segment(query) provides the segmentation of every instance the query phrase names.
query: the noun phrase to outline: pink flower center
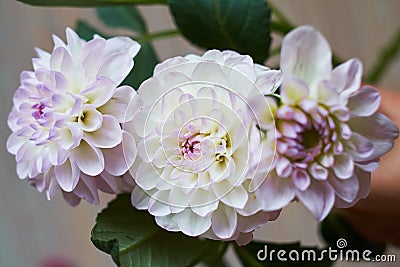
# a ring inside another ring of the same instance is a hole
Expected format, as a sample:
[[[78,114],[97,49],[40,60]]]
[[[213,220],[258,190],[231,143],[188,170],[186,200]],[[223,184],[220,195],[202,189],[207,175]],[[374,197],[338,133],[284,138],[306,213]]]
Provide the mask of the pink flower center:
[[[307,164],[314,161],[320,154],[328,152],[332,147],[332,143],[337,142],[337,135],[335,132],[336,125],[334,121],[325,111],[325,110],[319,107],[311,114],[306,114],[301,109],[297,109],[296,112],[301,112],[306,119],[301,122],[294,120],[287,120],[284,127],[281,131],[281,135],[278,139],[278,149],[279,153],[288,159],[296,166],[302,168],[306,168]]]
[[[183,137],[187,138],[182,142],[182,152],[185,159],[189,159],[193,161],[200,159],[201,155],[201,148],[200,148],[202,136],[199,134],[189,132]]]
[[[44,110],[45,106],[43,103],[38,103],[34,105],[33,104],[32,109],[34,109],[33,113],[32,111],[32,116],[38,121],[42,119],[44,119],[44,113],[43,108]]]

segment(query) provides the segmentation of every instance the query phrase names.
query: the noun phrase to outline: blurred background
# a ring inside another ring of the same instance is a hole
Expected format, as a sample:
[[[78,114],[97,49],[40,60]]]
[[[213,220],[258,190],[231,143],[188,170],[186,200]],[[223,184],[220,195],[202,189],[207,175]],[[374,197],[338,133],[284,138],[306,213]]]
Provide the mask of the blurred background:
[[[95,248],[90,241],[90,231],[93,226],[97,212],[104,208],[110,196],[102,195],[102,203],[98,206],[92,206],[84,202],[75,208],[69,207],[59,195],[49,203],[44,194],[39,193],[25,181],[19,180],[16,174],[14,157],[7,153],[5,143],[10,132],[6,123],[8,114],[12,106],[12,96],[19,84],[19,75],[22,70],[31,68],[31,59],[35,54],[33,48],[37,46],[45,50],[52,50],[51,34],[56,34],[65,40],[65,26],[74,27],[76,20],[81,18],[102,29],[106,33],[112,31],[103,27],[97,18],[93,9],[57,8],[41,8],[28,6],[13,0],[0,0],[0,141],[1,145],[0,162],[0,267],[62,267],[56,261],[71,261],[77,267],[103,267],[114,266],[110,257]],[[271,1],[296,25],[309,24],[320,30],[329,41],[334,51],[343,59],[358,57],[363,61],[365,73],[371,69],[377,58],[381,48],[388,42],[400,25],[400,0],[335,0],[304,0],[300,1],[286,0]],[[310,213],[298,204],[292,204],[277,221],[268,224],[256,232],[256,238],[274,241],[292,241],[299,240],[308,245],[322,244],[317,232],[317,225]],[[202,52],[179,37],[155,42],[160,60],[173,56]],[[156,31],[175,27],[167,8],[159,6],[141,7],[151,31]],[[393,90],[400,90],[400,57],[397,58],[378,85]],[[334,266],[379,266],[375,264],[357,263],[352,264],[339,262]],[[400,254],[398,249],[390,247],[387,253],[395,253],[400,262]],[[229,260],[233,266],[238,265],[232,255],[228,255]],[[274,66],[279,59],[273,58],[266,63]],[[274,45],[280,43],[279,37],[275,36]],[[385,266],[399,266],[397,262],[393,264],[386,263]]]

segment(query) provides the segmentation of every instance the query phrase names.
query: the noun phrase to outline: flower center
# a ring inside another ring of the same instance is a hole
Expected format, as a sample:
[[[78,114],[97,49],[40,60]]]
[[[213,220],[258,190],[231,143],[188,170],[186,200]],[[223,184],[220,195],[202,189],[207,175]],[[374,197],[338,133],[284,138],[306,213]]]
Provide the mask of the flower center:
[[[317,146],[319,143],[321,139],[321,137],[318,131],[316,131],[313,127],[312,129],[306,130],[301,134],[302,143],[305,149],[310,149]]]
[[[197,133],[194,134],[189,132],[190,133],[185,134],[186,139],[182,142],[182,152],[185,159],[189,159],[193,161],[195,161],[201,158],[202,153],[201,152],[201,141],[204,137],[201,135]]]
[[[43,110],[45,107],[45,105],[41,103],[38,103],[34,105],[33,104],[32,109],[34,109],[34,112],[32,112],[32,116],[38,121],[39,120],[44,119],[44,114]]]

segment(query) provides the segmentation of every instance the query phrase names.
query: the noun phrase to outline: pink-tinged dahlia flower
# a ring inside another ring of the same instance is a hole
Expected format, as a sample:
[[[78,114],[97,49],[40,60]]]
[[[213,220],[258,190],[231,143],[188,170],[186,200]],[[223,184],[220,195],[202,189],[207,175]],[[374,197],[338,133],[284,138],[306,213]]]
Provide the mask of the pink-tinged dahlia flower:
[[[249,99],[268,110],[268,105],[262,93],[272,93],[280,84],[280,72],[253,63],[252,58],[230,51],[223,52],[212,50],[201,56],[191,55],[169,59],[158,65],[155,69],[154,76],[143,83],[138,90],[138,94],[143,104],[143,108],[126,127],[137,134],[141,139],[138,144],[138,161],[131,170],[137,185],[132,192],[132,204],[139,209],[146,209],[154,216],[158,225],[170,231],[180,231],[191,236],[204,236],[208,238],[220,240],[234,240],[243,245],[252,239],[252,231],[270,220],[274,220],[280,211],[263,212],[255,194],[249,190],[253,176],[259,170],[267,172],[269,167],[266,159],[258,166],[260,159],[272,158],[274,150],[260,150],[262,134],[256,127],[257,119],[249,110]]]
[[[14,96],[14,105],[7,121],[12,132],[7,143],[7,150],[16,156],[18,176],[22,179],[28,178],[29,182],[37,187],[38,191],[46,191],[49,200],[61,188],[65,198],[72,205],[78,204],[81,198],[93,203],[98,203],[98,189],[111,193],[116,193],[123,189],[126,184],[122,178],[116,177],[124,174],[133,162],[136,154],[136,146],[133,137],[122,129],[120,124],[129,119],[125,114],[128,104],[136,97],[136,92],[129,86],[117,87],[133,68],[133,59],[140,47],[138,43],[126,37],[117,37],[106,40],[98,36],[88,42],[81,40],[74,31],[66,28],[67,45],[56,36],[53,36],[55,47],[51,54],[37,48],[38,58],[33,59],[34,71],[24,71],[21,75],[21,84]]]
[[[329,45],[323,36],[311,27],[303,26],[292,31],[282,40],[281,67],[283,75],[280,104],[275,104],[276,142],[277,153],[275,167],[257,193],[263,200],[263,209],[272,210],[282,208],[295,198],[302,202],[312,213],[317,220],[325,218],[333,206],[341,208],[353,206],[359,199],[366,197],[369,191],[370,173],[378,167],[379,158],[392,148],[394,139],[398,136],[398,128],[385,116],[377,112],[380,101],[379,93],[369,85],[361,88],[362,64],[358,59],[351,59],[332,70],[331,59],[332,55]],[[266,114],[264,118],[270,119]]]

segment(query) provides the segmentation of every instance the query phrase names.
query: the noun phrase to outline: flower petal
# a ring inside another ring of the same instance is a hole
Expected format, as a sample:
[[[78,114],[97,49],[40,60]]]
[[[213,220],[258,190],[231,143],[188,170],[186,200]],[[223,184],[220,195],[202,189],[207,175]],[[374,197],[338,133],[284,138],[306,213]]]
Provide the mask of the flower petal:
[[[339,179],[334,176],[329,176],[328,180],[330,184],[334,190],[337,196],[341,198],[343,200],[349,203],[353,202],[356,199],[359,188],[359,184],[358,181],[357,176],[353,174],[350,178],[346,179]]]
[[[125,53],[117,53],[111,54],[105,58],[98,71],[97,76],[104,76],[109,78],[114,81],[115,84],[118,85],[123,81],[130,72],[134,64],[131,56]]]
[[[57,181],[60,186],[64,191],[69,192],[73,191],[79,181],[80,173],[79,169],[75,162],[70,162],[72,161],[68,160],[62,165],[55,166],[55,174]]]
[[[349,154],[345,153],[342,153],[344,154],[334,156],[334,161],[333,170],[336,176],[341,179],[346,179],[351,177],[353,173],[354,169],[354,164],[353,159]]]
[[[122,139],[122,130],[116,118],[110,115],[104,115],[103,118],[101,127],[97,130],[92,132],[85,132],[84,139],[91,144],[97,147],[102,148],[112,148],[116,146],[121,143]]]
[[[364,86],[355,94],[350,97],[348,101],[348,106],[353,116],[357,116],[364,117],[370,116],[378,110],[380,103],[380,94],[372,87],[368,86]]]
[[[184,211],[177,214],[176,216],[176,220],[179,227],[182,232],[187,235],[192,236],[197,236],[202,234],[208,230],[210,228],[211,224],[211,217],[209,216],[205,217],[201,217],[194,213],[189,209],[185,209]]]
[[[232,208],[220,204],[219,208],[217,210],[213,212],[212,217],[212,229],[215,235],[221,239],[225,239],[229,238],[233,236],[236,230],[237,226],[237,215],[236,211]]]
[[[278,210],[282,208],[288,204],[294,199],[295,195],[294,187],[290,178],[281,178],[275,174],[271,173],[264,182],[255,193],[258,199],[260,200],[263,210],[267,211],[271,211]]]
[[[298,79],[294,78],[289,78],[291,79],[285,79],[282,84],[281,89],[281,99],[283,103],[291,105],[294,105],[301,100],[307,98],[309,94],[309,90],[306,84],[302,81]]]
[[[312,181],[312,182],[308,190],[304,191],[297,190],[296,195],[301,202],[305,205],[307,209],[311,211],[316,220],[321,221],[328,215],[334,205],[335,197],[334,191],[330,185],[326,182],[322,182]]]
[[[98,130],[102,125],[103,117],[101,113],[95,109],[95,107],[91,105],[85,105],[82,113],[78,118],[78,124],[82,130],[86,131],[87,132],[92,132]]]
[[[121,86],[115,90],[115,92],[109,100],[109,101],[97,109],[103,114],[108,114],[113,116],[117,118],[120,123],[132,120],[132,118],[139,109],[141,102],[133,88],[129,86]]]
[[[93,85],[89,88],[79,93],[87,98],[87,102],[85,103],[93,105],[94,107],[98,107],[103,105],[113,97],[116,88],[116,84],[110,79],[106,77],[98,77],[100,78],[96,78],[96,80]]]
[[[309,87],[315,82],[329,77],[332,67],[332,55],[330,47],[328,43],[321,33],[310,26],[301,26],[291,31],[283,38],[282,43],[280,66],[284,76],[291,75],[303,80]]]
[[[101,173],[104,169],[104,158],[102,153],[100,149],[96,147],[94,147],[88,143],[86,141],[82,140],[79,146],[74,149],[71,156],[75,161],[81,171],[90,176],[95,176]]]
[[[111,174],[117,176],[124,174],[133,164],[135,160],[137,154],[137,150],[135,141],[133,137],[127,132],[123,132],[122,137],[122,143],[121,143],[114,147],[109,149],[103,149],[102,151],[104,156],[105,162],[105,170]]]
[[[142,162],[139,166],[135,175],[134,176],[136,182],[142,189],[147,190],[153,189],[156,185],[158,180],[160,177],[160,175],[154,167],[149,163]]]
[[[338,66],[332,71],[332,75],[331,79],[336,85],[339,93],[344,96],[347,97],[358,90],[360,88],[362,75],[362,64],[360,60],[356,59],[351,59]]]

